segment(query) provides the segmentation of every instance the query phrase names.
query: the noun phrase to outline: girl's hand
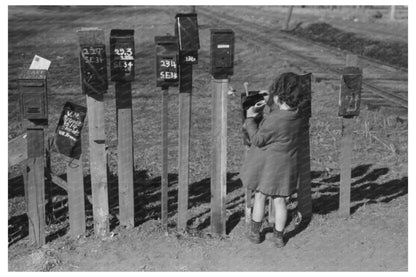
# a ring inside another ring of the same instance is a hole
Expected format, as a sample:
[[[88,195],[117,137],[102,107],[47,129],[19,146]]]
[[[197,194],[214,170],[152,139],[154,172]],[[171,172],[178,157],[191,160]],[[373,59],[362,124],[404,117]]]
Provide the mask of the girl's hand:
[[[255,112],[254,110],[254,106],[250,107],[247,111],[247,118],[253,118],[257,116],[258,116],[259,113]]]

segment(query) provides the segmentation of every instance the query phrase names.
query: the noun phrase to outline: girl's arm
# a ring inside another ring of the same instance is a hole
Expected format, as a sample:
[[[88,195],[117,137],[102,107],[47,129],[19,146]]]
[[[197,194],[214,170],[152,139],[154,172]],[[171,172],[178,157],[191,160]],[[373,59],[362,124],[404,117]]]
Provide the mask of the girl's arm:
[[[270,143],[270,138],[271,140],[275,128],[275,124],[273,124],[273,122],[272,118],[268,117],[264,119],[263,120],[258,126],[254,119],[256,118],[250,117],[246,119],[245,123],[247,132],[249,136],[251,144],[252,144],[258,147],[262,147]]]

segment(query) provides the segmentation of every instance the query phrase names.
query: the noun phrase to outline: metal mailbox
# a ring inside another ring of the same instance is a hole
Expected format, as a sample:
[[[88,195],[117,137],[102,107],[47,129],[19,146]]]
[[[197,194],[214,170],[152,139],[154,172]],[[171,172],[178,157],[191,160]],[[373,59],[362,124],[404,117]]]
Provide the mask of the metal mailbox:
[[[80,44],[80,57],[81,77],[83,92],[86,94],[101,94],[105,93],[108,88],[107,71],[107,65],[105,45],[103,44]]]
[[[234,55],[234,32],[230,29],[211,29],[211,50],[210,54],[211,58],[211,73],[215,79],[225,79],[229,76],[233,75]]]
[[[360,109],[361,92],[362,76],[362,70],[357,67],[345,67],[342,72],[341,81],[341,86],[339,96],[339,116],[347,117],[358,116]]]
[[[21,114],[23,119],[34,119],[47,120],[48,118],[47,88],[47,70],[30,70],[30,69],[21,73],[18,78],[18,84],[20,95],[20,106]]]
[[[197,13],[189,13],[187,14],[177,14],[175,17],[175,34],[178,38],[179,46],[179,64],[198,64],[198,49],[200,48],[199,37],[198,25],[197,20]]]
[[[134,65],[135,58],[134,37],[134,30],[124,29],[113,29],[110,33],[110,62],[111,80],[114,81],[129,82],[134,80],[134,74],[135,70]]]
[[[157,87],[162,87],[177,86],[179,78],[178,69],[178,38],[175,36],[156,36],[155,39],[156,61],[156,83]]]

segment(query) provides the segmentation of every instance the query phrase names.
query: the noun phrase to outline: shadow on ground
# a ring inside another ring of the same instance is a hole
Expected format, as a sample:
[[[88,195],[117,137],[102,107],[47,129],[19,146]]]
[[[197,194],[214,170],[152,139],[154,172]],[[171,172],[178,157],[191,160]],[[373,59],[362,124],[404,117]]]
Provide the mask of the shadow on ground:
[[[385,203],[408,193],[408,177],[382,182],[377,182],[378,179],[389,172],[388,168],[372,168],[372,165],[366,164],[355,167],[352,171],[353,182],[351,186],[351,214],[364,204]],[[135,171],[134,176],[135,227],[149,220],[156,220],[161,218],[161,177],[149,177],[147,171]],[[67,233],[69,229],[67,197],[66,191],[50,182],[46,182],[47,241],[50,241]],[[312,210],[314,214],[326,214],[336,211],[339,205],[339,175],[331,175],[324,171],[311,171],[312,184]],[[210,179],[207,178],[189,185],[189,195],[188,208],[197,210],[188,221],[188,226],[192,225],[194,230],[200,231],[210,226],[210,210],[209,206],[211,197],[210,186]],[[227,194],[234,192],[233,199],[227,200],[227,213],[226,232],[228,235],[244,216],[244,192],[241,182],[238,177],[238,173],[227,173]],[[8,221],[9,239],[9,246],[28,235],[28,219],[24,211],[11,216]],[[118,215],[118,177],[108,172],[108,188],[110,215],[110,231],[119,226]],[[169,174],[168,199],[168,213],[170,218],[176,217],[178,204],[177,174]],[[91,189],[90,176],[85,176],[84,179],[86,216],[87,220],[87,230],[92,230],[93,226],[92,219]],[[8,189],[8,199],[25,196],[22,175],[9,180]],[[307,228],[308,221],[304,221],[296,228],[287,233],[288,239]],[[171,229],[176,226],[175,220],[170,220],[168,225]],[[66,176],[62,174],[61,179],[66,180]],[[288,223],[291,224],[292,217],[290,215]],[[11,209],[9,204],[9,214]]]

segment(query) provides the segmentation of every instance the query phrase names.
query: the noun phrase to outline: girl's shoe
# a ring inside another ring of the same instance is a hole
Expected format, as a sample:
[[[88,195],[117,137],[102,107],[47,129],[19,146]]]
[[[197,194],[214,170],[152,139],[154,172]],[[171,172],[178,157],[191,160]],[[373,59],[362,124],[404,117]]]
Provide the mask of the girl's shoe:
[[[283,235],[283,231],[277,231],[274,227],[273,229],[273,236],[272,240],[274,243],[276,247],[281,248],[285,246],[285,243]]]
[[[258,244],[261,242],[261,237],[260,230],[262,223],[263,222],[256,222],[252,220],[250,228],[247,234],[247,238],[253,243]]]

